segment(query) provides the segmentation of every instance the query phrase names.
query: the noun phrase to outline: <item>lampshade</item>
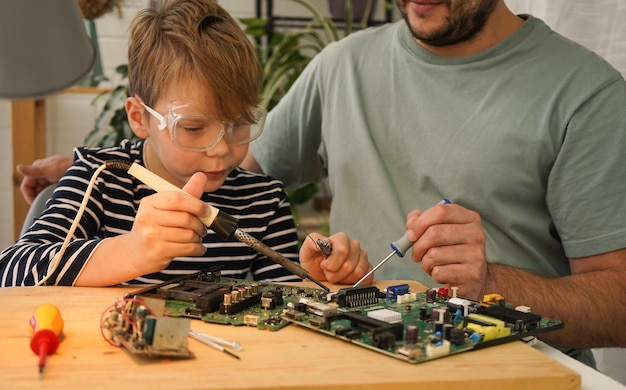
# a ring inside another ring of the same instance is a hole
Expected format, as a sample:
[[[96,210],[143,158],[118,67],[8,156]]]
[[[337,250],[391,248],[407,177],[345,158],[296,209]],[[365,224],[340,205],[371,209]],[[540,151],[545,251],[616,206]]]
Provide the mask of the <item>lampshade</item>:
[[[35,98],[53,94],[77,84],[89,73],[96,60],[96,52],[87,34],[80,10],[75,0],[0,0],[0,98],[17,99]]]

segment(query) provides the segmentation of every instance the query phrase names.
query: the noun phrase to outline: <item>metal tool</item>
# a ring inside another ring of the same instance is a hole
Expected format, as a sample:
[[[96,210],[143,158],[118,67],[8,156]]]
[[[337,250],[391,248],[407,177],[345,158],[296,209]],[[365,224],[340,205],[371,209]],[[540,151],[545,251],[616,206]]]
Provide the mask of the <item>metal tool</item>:
[[[361,283],[396,254],[400,257],[403,257],[408,249],[412,247],[413,242],[410,241],[407,237],[407,232],[401,238],[395,241],[390,243],[390,245],[393,250],[389,255],[380,262],[358,281],[352,286],[353,288],[358,286]],[[448,199],[444,199],[437,204],[449,204],[451,203]]]
[[[232,236],[282,266],[290,272],[304,279],[308,279],[316,284],[329,293],[330,289],[319,281],[310,276],[308,272],[297,263],[294,262],[272,249],[247,233],[240,230],[237,226],[238,220],[232,216],[208,204],[210,208],[210,215],[200,219],[204,224],[225,240]],[[123,161],[108,161],[106,165],[114,168],[125,169],[130,174],[157,191],[173,191],[184,192],[184,191],[140,165]]]
[[[232,352],[223,347],[223,345],[229,346],[237,351],[241,351],[241,345],[237,342],[228,342],[224,340],[205,334],[200,333],[190,330],[189,332],[189,336],[208,346],[217,350],[225,353],[237,359],[240,359],[240,357]]]

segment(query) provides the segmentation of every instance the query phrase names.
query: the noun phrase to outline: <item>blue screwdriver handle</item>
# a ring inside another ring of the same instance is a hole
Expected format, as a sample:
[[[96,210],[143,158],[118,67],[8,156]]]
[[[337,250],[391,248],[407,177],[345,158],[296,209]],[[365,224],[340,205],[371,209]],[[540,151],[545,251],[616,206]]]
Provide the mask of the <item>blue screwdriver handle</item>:
[[[390,243],[390,245],[393,250],[399,257],[403,257],[405,255],[409,248],[411,248],[413,243],[408,238],[406,232],[402,237],[397,240]],[[437,204],[449,204],[451,203],[448,199],[443,199]]]
[[[379,268],[396,254],[400,257],[403,257],[407,250],[412,247],[413,242],[411,242],[407,237],[406,232],[401,238],[389,244],[393,250],[386,258],[381,261],[366,274],[358,281],[351,287],[356,288],[360,283],[366,279]],[[448,199],[444,199],[437,204],[449,204],[451,203]]]

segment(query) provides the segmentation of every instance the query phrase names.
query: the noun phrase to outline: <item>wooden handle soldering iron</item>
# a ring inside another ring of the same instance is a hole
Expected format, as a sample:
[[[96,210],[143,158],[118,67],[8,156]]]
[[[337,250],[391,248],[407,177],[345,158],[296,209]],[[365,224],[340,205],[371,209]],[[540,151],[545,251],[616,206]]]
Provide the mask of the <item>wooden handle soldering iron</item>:
[[[247,233],[240,230],[237,226],[238,220],[232,216],[210,205],[210,215],[203,218],[199,218],[204,224],[225,240],[232,236],[282,266],[290,272],[304,279],[308,279],[316,284],[329,293],[330,289],[319,281],[310,276],[308,272],[298,264],[290,260]],[[187,194],[186,192],[140,165],[135,163],[130,164],[126,162],[115,161],[111,161],[106,164],[116,168],[126,169],[132,175],[158,192],[167,191],[175,191]]]

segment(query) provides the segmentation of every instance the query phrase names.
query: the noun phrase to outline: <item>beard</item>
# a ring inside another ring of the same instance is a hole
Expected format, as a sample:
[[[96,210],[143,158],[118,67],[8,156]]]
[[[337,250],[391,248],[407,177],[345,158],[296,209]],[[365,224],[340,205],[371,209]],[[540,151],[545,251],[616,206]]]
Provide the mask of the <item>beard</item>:
[[[416,26],[412,25],[405,7],[408,1],[404,0],[396,0],[397,5],[414,38],[427,45],[437,47],[449,46],[469,41],[482,31],[490,16],[493,12],[500,0],[479,0],[475,1],[463,0],[444,0],[444,5],[448,8],[449,13],[444,22],[438,29],[426,32],[420,32]],[[425,16],[417,14],[415,23],[419,25],[419,20]]]

